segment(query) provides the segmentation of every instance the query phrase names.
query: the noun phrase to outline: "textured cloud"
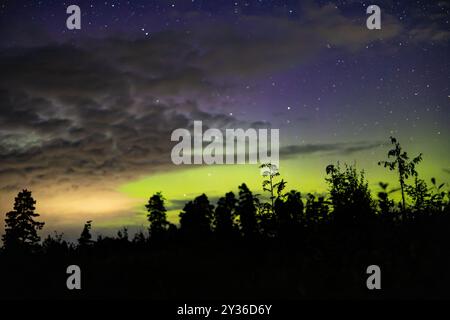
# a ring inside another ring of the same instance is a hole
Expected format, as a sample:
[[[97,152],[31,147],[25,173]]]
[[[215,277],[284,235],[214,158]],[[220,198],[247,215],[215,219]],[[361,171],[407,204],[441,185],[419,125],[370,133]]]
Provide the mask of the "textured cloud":
[[[211,100],[210,93],[214,90],[233,90],[223,79],[237,73],[243,77],[300,63],[322,48],[327,43],[353,50],[383,35],[385,39],[396,35],[401,28],[393,23],[385,27],[383,33],[375,35],[340,13],[333,6],[309,7],[303,23],[274,17],[244,17],[241,24],[259,26],[251,37],[244,36],[237,27],[218,24],[217,28],[198,30],[189,35],[179,32],[159,32],[149,39],[125,39],[111,38],[79,41],[75,44],[59,44],[46,41],[44,45],[11,48],[0,51],[0,162],[2,166],[0,173],[0,188],[12,189],[34,184],[49,185],[65,183],[75,185],[95,183],[100,177],[112,181],[126,180],[141,174],[172,168],[170,161],[170,133],[177,128],[191,128],[193,120],[202,120],[205,127],[218,127],[269,126],[258,119],[253,123],[242,123],[227,115],[208,111],[201,107],[201,101],[216,102]]]
[[[450,38],[450,31],[440,28],[437,23],[432,23],[434,24],[423,25],[415,27],[410,30],[408,34],[410,39],[415,42],[427,42],[425,41],[434,42],[447,42]]]
[[[360,141],[362,142],[348,143],[322,144],[291,145],[290,146],[282,147],[280,150],[280,156],[287,158],[298,155],[305,155],[319,153],[339,154],[344,155],[348,155],[357,152],[374,149],[382,146],[382,142],[368,142]]]

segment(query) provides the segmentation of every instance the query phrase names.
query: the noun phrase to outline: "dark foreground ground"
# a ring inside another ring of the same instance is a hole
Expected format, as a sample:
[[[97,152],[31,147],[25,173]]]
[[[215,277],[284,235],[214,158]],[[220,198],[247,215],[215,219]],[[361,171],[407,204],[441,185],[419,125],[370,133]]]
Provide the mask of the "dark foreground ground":
[[[364,229],[360,227],[348,228],[327,226],[317,230],[305,230],[302,234],[276,239],[237,239],[221,241],[212,237],[187,241],[179,238],[157,244],[136,244],[126,241],[112,243],[83,250],[75,249],[20,256],[3,253],[0,257],[0,299],[38,298],[129,298],[165,300],[170,299],[199,299],[203,300],[236,299],[296,299],[334,298],[339,299],[354,298],[369,299],[450,298],[449,255],[450,234],[446,224],[435,223],[425,224],[414,223],[407,225]],[[66,267],[74,264],[81,267],[82,290],[69,291],[66,286]],[[376,264],[381,268],[381,290],[368,290],[366,286],[366,267]]]

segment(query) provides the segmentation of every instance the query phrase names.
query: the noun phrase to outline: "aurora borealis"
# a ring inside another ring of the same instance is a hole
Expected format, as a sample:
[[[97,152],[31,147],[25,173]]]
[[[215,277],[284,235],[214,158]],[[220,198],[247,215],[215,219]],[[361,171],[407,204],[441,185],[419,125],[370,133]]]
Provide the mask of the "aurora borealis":
[[[10,209],[15,195],[24,187],[32,190],[47,233],[56,229],[70,235],[79,234],[84,221],[93,219],[94,232],[114,232],[120,227],[145,228],[144,202],[155,192],[162,191],[170,205],[169,217],[174,222],[184,202],[204,192],[213,200],[245,182],[259,194],[261,178],[256,165],[176,166],[170,160],[171,132],[178,128],[191,129],[195,119],[212,128],[280,128],[280,171],[288,186],[303,192],[325,193],[325,166],[338,161],[354,164],[365,171],[372,191],[376,192],[379,181],[389,182],[391,187],[396,187],[396,175],[376,165],[386,157],[389,136],[396,136],[411,156],[423,152],[425,161],[417,168],[422,177],[448,183],[450,171],[448,138],[450,114],[449,3],[444,1],[377,1],[382,13],[382,30],[367,30],[366,1],[92,1],[20,1],[0,2],[0,207],[2,214]],[[68,4],[77,4],[82,9],[81,30],[68,30],[65,23]]]

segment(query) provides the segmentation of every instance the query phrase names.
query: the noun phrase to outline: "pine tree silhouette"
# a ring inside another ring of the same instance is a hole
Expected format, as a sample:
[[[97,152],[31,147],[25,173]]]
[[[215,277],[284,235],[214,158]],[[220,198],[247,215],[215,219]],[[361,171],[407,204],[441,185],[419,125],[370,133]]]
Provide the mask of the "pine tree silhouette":
[[[148,203],[145,207],[147,208],[148,213],[147,218],[150,223],[149,232],[151,238],[156,239],[160,239],[164,236],[170,225],[170,224],[167,220],[166,209],[164,205],[165,200],[161,192],[158,192],[149,199]]]
[[[36,201],[33,199],[31,191],[24,190],[18,193],[15,199],[14,210],[7,213],[5,221],[5,233],[2,237],[4,244],[4,248],[8,250],[15,250],[19,251],[24,250],[32,250],[36,248],[40,240],[37,231],[42,229],[44,225],[44,222],[38,222],[34,220],[40,214],[34,213]]]

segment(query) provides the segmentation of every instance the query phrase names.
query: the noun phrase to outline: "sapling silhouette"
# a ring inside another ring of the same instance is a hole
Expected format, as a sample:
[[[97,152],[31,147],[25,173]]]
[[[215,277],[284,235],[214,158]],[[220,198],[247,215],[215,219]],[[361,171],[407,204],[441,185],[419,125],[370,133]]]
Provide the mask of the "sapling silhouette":
[[[44,222],[38,222],[34,220],[40,214],[34,213],[36,201],[33,199],[31,191],[24,190],[18,193],[15,199],[14,210],[7,213],[5,221],[5,233],[2,237],[5,249],[18,250],[32,250],[37,247],[40,240],[37,231],[42,229],[44,225]]]
[[[406,152],[402,150],[401,146],[397,139],[391,136],[390,138],[391,142],[394,146],[394,148],[388,151],[388,158],[393,158],[393,161],[379,161],[377,165],[382,165],[392,171],[397,169],[398,173],[402,199],[402,208],[403,212],[406,208],[405,197],[405,183],[409,176],[417,175],[415,168],[417,164],[421,162],[422,158],[422,154],[421,153],[416,157],[410,160]]]

